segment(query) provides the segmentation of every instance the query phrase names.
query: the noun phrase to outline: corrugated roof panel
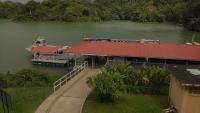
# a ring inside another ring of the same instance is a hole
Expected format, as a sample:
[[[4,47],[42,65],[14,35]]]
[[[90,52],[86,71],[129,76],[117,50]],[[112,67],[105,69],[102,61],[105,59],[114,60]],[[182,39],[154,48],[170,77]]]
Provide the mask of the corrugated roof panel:
[[[125,42],[109,42],[91,41],[84,41],[86,42],[81,42],[73,46],[69,49],[67,51],[71,53],[86,54],[90,54],[100,56],[113,56],[140,57],[156,58],[171,59],[190,60],[195,60],[200,61],[200,46],[195,45],[177,44],[157,44],[145,43]]]
[[[64,46],[50,46],[46,45],[48,46],[43,46],[33,47],[31,51],[32,52],[46,53],[54,53],[60,49],[64,48]]]

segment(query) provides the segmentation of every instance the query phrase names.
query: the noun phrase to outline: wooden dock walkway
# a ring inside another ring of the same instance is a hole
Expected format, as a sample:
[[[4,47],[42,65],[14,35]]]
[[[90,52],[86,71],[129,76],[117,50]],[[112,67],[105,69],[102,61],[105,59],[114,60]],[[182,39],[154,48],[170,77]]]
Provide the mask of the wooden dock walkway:
[[[54,63],[61,64],[65,64],[69,61],[67,60],[59,60],[45,59],[32,59],[31,61],[35,63]]]

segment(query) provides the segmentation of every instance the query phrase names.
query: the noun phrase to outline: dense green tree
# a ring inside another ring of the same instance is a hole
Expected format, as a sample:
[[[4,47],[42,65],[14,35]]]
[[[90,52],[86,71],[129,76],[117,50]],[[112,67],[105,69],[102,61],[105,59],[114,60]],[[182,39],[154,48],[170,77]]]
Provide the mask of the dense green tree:
[[[0,86],[4,88],[9,87],[22,87],[20,86],[26,87],[43,86],[49,86],[53,84],[51,83],[55,82],[53,81],[59,77],[53,76],[51,76],[47,73],[42,72],[30,69],[23,69],[21,70],[17,71],[19,72],[13,73],[8,72],[5,74],[0,74]]]
[[[188,9],[185,10],[183,16],[183,23],[185,27],[186,28],[190,30],[196,31],[200,31],[200,1],[198,0],[190,0],[192,1],[188,1]]]
[[[104,72],[111,73],[118,73],[123,76],[124,89],[128,92],[138,93],[142,93],[159,94],[165,94],[168,92],[169,80],[169,73],[165,68],[155,67],[150,67],[143,65],[145,66],[138,67],[138,69],[135,69],[127,64],[118,64],[116,65],[108,65],[103,68]]]
[[[120,73],[114,72],[110,72],[104,71],[102,72],[95,77],[89,79],[88,83],[90,87],[92,87],[97,93],[99,97],[101,102],[109,102],[117,99],[118,97],[118,92],[122,89],[123,85],[123,77]]]
[[[41,2],[37,2],[33,0],[30,0],[25,4],[14,2],[0,2],[0,18],[5,18],[20,21],[43,21],[47,20],[56,21],[65,21],[69,22],[74,21],[96,21],[119,20],[128,20],[142,22],[161,22],[168,21],[173,22],[182,23],[187,29],[195,31],[200,31],[199,24],[199,14],[200,16],[199,9],[200,0],[45,0]]]

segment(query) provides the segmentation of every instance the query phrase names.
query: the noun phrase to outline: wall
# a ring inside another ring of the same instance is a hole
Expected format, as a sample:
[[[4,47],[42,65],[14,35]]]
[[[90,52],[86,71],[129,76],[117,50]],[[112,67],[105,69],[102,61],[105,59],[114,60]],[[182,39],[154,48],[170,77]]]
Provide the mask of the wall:
[[[182,108],[182,113],[200,113],[200,93],[198,94],[192,94],[187,91],[185,91],[185,95],[184,102]]]
[[[176,108],[178,112],[179,113],[200,113],[200,93],[198,94],[193,94],[189,93],[189,91],[178,82],[175,77],[171,76],[170,81],[170,90],[169,94],[170,104]]]
[[[184,87],[181,87],[181,84],[178,82],[177,82],[175,77],[173,76],[171,76],[170,81],[170,91],[169,95],[170,103],[173,107],[174,105],[176,109],[177,109],[178,113],[181,113],[182,105],[183,105],[184,95]]]

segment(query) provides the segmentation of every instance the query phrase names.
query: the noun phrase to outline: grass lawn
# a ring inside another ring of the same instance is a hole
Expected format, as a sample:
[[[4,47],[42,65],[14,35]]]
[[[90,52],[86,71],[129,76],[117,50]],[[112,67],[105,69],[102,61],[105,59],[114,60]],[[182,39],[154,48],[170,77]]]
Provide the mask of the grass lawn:
[[[163,96],[147,95],[137,94],[131,95],[123,93],[121,94],[120,98],[117,102],[113,103],[99,103],[96,94],[92,93],[87,99],[85,104],[84,105],[83,109],[83,113],[162,113],[162,109],[168,108],[167,107],[167,96]]]
[[[47,98],[46,97],[52,93],[52,87],[30,87],[26,88],[9,88],[4,90],[7,92],[10,96],[11,94],[13,109],[13,113],[34,113],[34,112],[37,108],[43,101],[43,100]],[[1,111],[2,109],[0,105],[0,112],[0,113],[4,113],[2,112]]]

